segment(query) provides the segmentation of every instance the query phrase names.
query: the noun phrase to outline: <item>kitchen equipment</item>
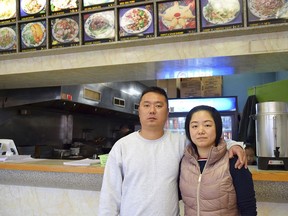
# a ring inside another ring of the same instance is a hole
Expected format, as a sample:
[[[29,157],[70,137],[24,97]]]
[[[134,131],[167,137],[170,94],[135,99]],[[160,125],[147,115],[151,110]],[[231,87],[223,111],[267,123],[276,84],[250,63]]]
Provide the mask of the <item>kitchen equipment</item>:
[[[0,155],[5,155],[9,156],[14,155],[18,155],[18,152],[15,144],[13,140],[9,139],[0,139]]]
[[[55,148],[53,152],[54,157],[58,159],[61,159],[69,157],[71,154],[71,153],[70,149],[59,149]]]
[[[70,150],[71,155],[74,156],[78,156],[80,152],[80,147],[71,147]]]
[[[256,114],[253,119],[256,120],[256,150],[258,158],[258,168],[264,170],[273,169],[288,170],[288,104],[284,102],[264,102],[256,104]]]

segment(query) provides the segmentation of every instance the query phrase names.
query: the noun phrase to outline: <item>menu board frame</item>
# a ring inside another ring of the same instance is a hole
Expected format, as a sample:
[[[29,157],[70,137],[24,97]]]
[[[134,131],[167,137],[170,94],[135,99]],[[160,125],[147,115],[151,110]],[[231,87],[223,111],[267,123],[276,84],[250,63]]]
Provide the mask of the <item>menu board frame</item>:
[[[118,8],[118,23],[117,21],[118,27],[118,37],[119,41],[130,40],[132,40],[144,38],[150,38],[155,37],[155,24],[154,9],[153,4],[149,3],[150,4],[137,5],[128,7],[124,7]],[[138,18],[136,17],[143,17],[138,20],[134,20]],[[135,14],[137,15],[132,15]]]
[[[21,52],[43,50],[47,49],[47,23],[45,19],[41,20],[36,20],[32,22],[24,22],[20,24],[19,29],[19,36],[18,36],[20,44],[20,48]]]
[[[221,30],[240,28],[244,28],[244,20],[243,1],[241,0],[234,0],[234,4],[228,5],[224,3],[219,7],[219,11],[215,6],[217,2],[213,3],[208,0],[200,0],[200,7],[199,5],[200,13],[200,31],[203,32],[207,32]],[[224,17],[224,10],[230,10],[226,17]],[[222,7],[224,6],[222,5],[227,5],[227,8]],[[233,5],[233,9],[229,8],[232,5]],[[235,2],[238,1],[239,5]],[[232,0],[227,0],[230,1]]]
[[[280,5],[281,3],[277,5],[277,2],[273,2],[276,4],[274,4],[275,8],[271,7],[264,10],[265,8],[265,4],[260,6],[261,7],[256,7],[254,2],[251,0],[246,0],[246,5],[247,17],[246,15],[247,21],[247,25],[248,27],[255,26],[269,25],[273,24],[286,23],[288,22],[288,0],[283,0],[283,3],[284,2],[282,6]],[[261,10],[259,9],[261,9],[266,12],[261,12]]]
[[[63,3],[63,1],[59,0],[49,0],[49,9],[50,15],[60,15],[72,13],[78,12],[80,9],[80,5],[79,0],[72,0],[67,6],[66,8],[65,5],[61,5],[60,1],[61,2]],[[57,4],[57,5],[55,4],[56,2]]]
[[[53,49],[58,48],[70,47],[79,46],[80,44],[80,22],[79,15],[77,14],[75,15],[63,16],[54,18],[49,20],[50,33],[49,42],[49,48]],[[65,26],[63,31],[63,26]]]
[[[0,25],[4,24],[5,25],[11,23],[16,22],[17,10],[17,1],[15,0],[9,0],[11,1],[7,4],[8,3],[3,1],[1,2],[0,3]],[[4,16],[6,15],[7,17],[2,18],[1,15]],[[4,8],[7,7],[8,4],[8,8]],[[13,4],[15,5],[12,5]]]
[[[17,32],[17,28],[15,24],[10,25],[0,26],[0,52],[1,54],[5,54],[16,53],[18,44]],[[12,32],[11,30],[12,28]]]
[[[40,4],[38,0],[35,4],[36,5],[29,5],[28,2],[25,4],[27,0],[18,0],[19,4],[19,8],[18,13],[19,11],[19,20],[28,20],[38,18],[42,18],[46,17],[47,1],[45,0],[40,0]]]
[[[99,44],[97,43],[113,42],[116,40],[115,17],[115,10],[113,9],[109,9],[107,10],[99,11],[95,11],[83,14],[82,15],[82,44],[84,45]],[[98,32],[96,32],[96,27],[95,27],[95,31],[90,31],[91,25],[96,26],[97,25],[101,25],[103,29],[100,29],[100,27]],[[95,24],[92,23],[94,22]]]
[[[156,6],[157,8],[157,36],[163,37],[164,36],[171,36],[197,32],[197,0],[175,0],[173,1],[157,2]]]

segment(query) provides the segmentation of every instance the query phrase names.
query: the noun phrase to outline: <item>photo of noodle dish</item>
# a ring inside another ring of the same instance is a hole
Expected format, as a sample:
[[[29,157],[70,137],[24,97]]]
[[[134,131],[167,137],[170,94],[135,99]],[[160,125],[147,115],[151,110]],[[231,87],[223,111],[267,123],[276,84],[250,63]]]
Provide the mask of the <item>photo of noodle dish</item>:
[[[68,43],[73,41],[78,35],[79,31],[79,27],[78,23],[74,20],[70,18],[63,18],[59,19],[56,19],[56,21],[52,27],[52,34],[55,39],[59,42],[64,43]]]
[[[50,6],[52,11],[57,11],[65,9],[71,9],[76,8],[79,6],[77,5],[78,1],[76,0],[50,0]]]
[[[255,16],[261,19],[274,18],[276,17],[278,11],[285,7],[285,0],[248,0],[248,7],[251,13]],[[287,8],[286,9],[287,11]]]
[[[13,17],[15,17],[16,11],[16,0],[1,0],[0,3],[0,20],[4,20],[9,19]]]
[[[21,3],[21,7],[23,11],[27,14],[36,14],[43,10],[46,4],[46,0],[22,0]]]
[[[194,9],[194,2],[187,5],[179,5],[179,1],[174,1],[172,6],[168,7],[163,13],[158,13],[161,18],[162,23],[170,30],[177,29],[184,29],[188,27],[195,27],[195,17],[190,9]]]
[[[2,27],[4,28],[0,28],[0,49],[4,50],[8,50],[13,47],[13,46],[16,42],[16,34],[14,30],[12,28],[8,27]]]
[[[46,29],[44,25],[40,22],[33,22],[31,23],[25,24],[21,32],[21,37],[22,41],[26,47],[37,47],[41,45],[44,41],[46,38]]]
[[[143,8],[132,8],[124,13],[120,20],[120,25],[126,33],[135,34],[141,33],[147,30],[150,26],[152,22],[152,17],[151,13],[147,10]]]
[[[240,11],[240,5],[239,0],[208,0],[208,2],[203,8],[203,15],[204,17],[208,22],[216,25],[229,23],[230,22],[234,20],[238,15]]]
[[[100,12],[92,14],[85,22],[84,26],[85,32],[90,38],[98,39],[105,38],[109,38],[114,37],[114,11],[107,11],[103,12]]]

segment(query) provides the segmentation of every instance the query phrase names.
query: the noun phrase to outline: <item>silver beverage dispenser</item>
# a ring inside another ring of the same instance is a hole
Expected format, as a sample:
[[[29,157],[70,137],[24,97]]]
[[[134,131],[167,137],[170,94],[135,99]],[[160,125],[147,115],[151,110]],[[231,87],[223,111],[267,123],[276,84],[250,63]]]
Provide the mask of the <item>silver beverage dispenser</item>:
[[[256,125],[256,151],[258,159],[257,163],[259,169],[266,170],[272,169],[275,170],[288,170],[288,104],[284,102],[264,102],[256,104],[256,113],[255,117]]]

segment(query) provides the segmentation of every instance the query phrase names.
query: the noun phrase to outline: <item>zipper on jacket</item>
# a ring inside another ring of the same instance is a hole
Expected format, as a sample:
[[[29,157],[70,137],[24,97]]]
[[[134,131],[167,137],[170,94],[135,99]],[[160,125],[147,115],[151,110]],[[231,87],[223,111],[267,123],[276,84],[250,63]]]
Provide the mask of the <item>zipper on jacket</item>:
[[[200,216],[200,197],[199,199],[200,191],[200,187],[202,175],[201,173],[198,178],[197,193],[197,216]]]

